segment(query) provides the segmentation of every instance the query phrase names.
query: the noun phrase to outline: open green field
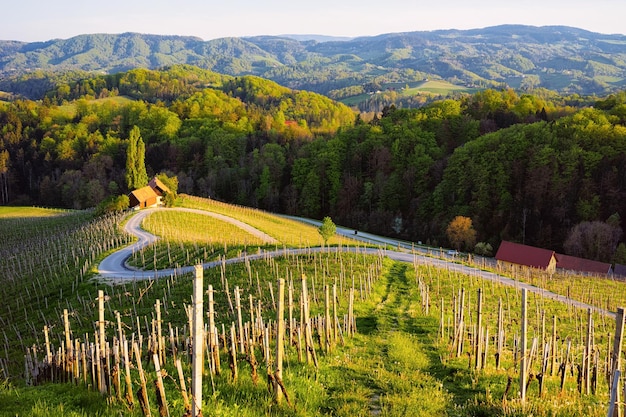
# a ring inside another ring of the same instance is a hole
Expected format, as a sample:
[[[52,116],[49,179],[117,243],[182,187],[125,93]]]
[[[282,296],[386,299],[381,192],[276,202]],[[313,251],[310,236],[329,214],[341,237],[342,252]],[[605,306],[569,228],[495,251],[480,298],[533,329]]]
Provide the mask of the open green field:
[[[234,218],[252,226],[264,232],[273,237],[283,244],[292,247],[304,247],[319,246],[323,244],[323,240],[319,234],[316,227],[297,221],[289,219],[259,210],[223,203],[215,200],[185,195],[181,195],[181,207],[196,208],[214,212]],[[328,241],[328,245],[352,245],[361,243],[339,235],[336,235]]]
[[[91,105],[94,104],[110,104],[123,105],[133,100],[129,97],[123,96],[113,96],[115,97],[100,98],[102,99],[85,100],[86,103]],[[62,114],[67,117],[75,117],[77,109],[75,105],[79,102],[74,101],[69,104],[65,104],[58,107],[58,111]]]
[[[470,88],[450,83],[444,80],[426,80],[406,83],[390,83],[382,85],[384,89],[393,89],[398,95],[398,97],[409,97],[418,95],[445,96],[451,94],[461,92],[471,94],[480,90],[477,88]],[[350,106],[355,106],[367,100],[372,96],[369,94],[361,94],[359,95],[350,97],[340,100],[343,104]]]
[[[52,209],[44,208],[19,206],[0,206],[0,218],[18,218],[41,217],[57,216],[59,215],[68,213],[67,210]]]
[[[412,263],[392,261],[382,251],[343,253],[344,242],[337,240],[332,248],[295,255],[278,248],[278,257],[224,265],[204,271],[204,293],[212,285],[220,347],[221,373],[213,373],[208,361],[203,374],[203,415],[244,416],[603,416],[607,414],[608,392],[605,371],[615,321],[593,313],[594,391],[582,390],[578,378],[588,326],[587,311],[531,293],[527,303],[529,368],[531,375],[524,404],[518,395],[521,294],[519,289],[433,266],[416,257]],[[185,407],[173,354],[182,361],[182,371],[190,386],[189,317],[184,306],[191,306],[192,278],[188,275],[109,286],[98,282],[90,272],[105,254],[132,241],[120,231],[123,215],[94,219],[87,213],[77,212],[67,216],[39,218],[37,222],[0,221],[0,232],[23,237],[0,241],[0,325],[0,416],[144,416],[137,399],[140,383],[136,356],[131,356],[130,385],[125,382],[126,372],[122,366],[119,393],[114,383],[99,390],[96,382],[81,371],[74,383],[71,375],[55,370],[53,379],[40,374],[40,382],[25,374],[25,355],[41,364],[47,355],[43,327],[48,326],[51,351],[58,358],[67,336],[79,343],[94,342],[98,320],[98,291],[104,291],[104,331],[111,346],[121,339],[143,342],[139,350],[146,376],[150,414],[158,415],[155,368],[151,360],[158,329],[162,327],[164,383],[170,415],[184,415]],[[200,248],[224,245],[239,247],[252,244],[253,238],[203,215],[175,212],[153,218],[150,228],[174,249],[183,240]],[[184,196],[184,205],[227,213],[296,248],[309,248],[303,242],[312,241],[316,228],[250,209]],[[621,305],[623,289],[616,281],[579,277],[559,283],[531,273],[518,277],[603,307]],[[277,280],[284,279],[293,293],[293,316],[286,341],[282,382],[289,399],[276,404],[267,376],[274,365],[278,293]],[[297,333],[302,330],[302,276],[306,276],[311,317],[315,318],[312,338],[318,366],[305,359]],[[246,332],[267,328],[271,349],[265,353],[259,338],[246,339],[244,351],[226,348],[230,326],[238,327],[237,290]],[[337,337],[325,333],[326,289],[334,287],[336,294]],[[351,288],[354,292],[355,335],[349,335],[347,318]],[[554,360],[543,361],[544,343],[551,344],[554,315],[556,340]],[[453,346],[460,310],[464,315],[463,347]],[[482,336],[487,342],[477,368],[475,342]],[[500,367],[496,367],[498,320],[502,317]],[[125,398],[129,385],[135,396],[133,407]],[[482,299],[479,331],[477,297],[480,289]],[[68,333],[64,332],[64,309],[68,312]],[[237,374],[233,373],[231,353],[235,351]],[[53,223],[54,219],[66,219],[66,224]],[[537,377],[543,378],[541,396]],[[563,383],[560,367],[565,366]]]
[[[443,80],[428,80],[414,87],[409,86],[409,88],[405,90],[403,95],[413,95],[422,92],[427,92],[432,93],[438,95],[446,95],[457,92],[463,92],[472,93],[477,91],[477,89],[471,89],[464,86],[455,85]]]

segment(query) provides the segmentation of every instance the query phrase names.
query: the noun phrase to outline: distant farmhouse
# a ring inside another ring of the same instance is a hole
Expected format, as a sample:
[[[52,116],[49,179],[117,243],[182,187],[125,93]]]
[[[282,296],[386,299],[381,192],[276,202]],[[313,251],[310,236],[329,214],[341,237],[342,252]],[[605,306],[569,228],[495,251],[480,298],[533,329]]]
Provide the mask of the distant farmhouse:
[[[169,188],[162,183],[157,177],[153,177],[147,186],[132,191],[129,195],[130,207],[135,209],[139,209],[163,205],[162,198],[164,194],[170,192]]]
[[[626,265],[618,264],[615,265],[614,273],[615,275],[620,277],[622,278],[626,278]]]
[[[165,194],[170,192],[170,189],[161,181],[156,177],[153,177],[149,182],[149,186],[154,190],[159,198],[159,204],[161,204],[160,200]]]
[[[511,268],[523,267],[540,269],[552,274],[558,269],[582,274],[597,275],[609,275],[613,274],[611,264],[563,254],[558,254],[551,250],[534,247],[506,241],[502,241],[497,253],[496,258],[499,266]],[[626,275],[626,267],[623,273]],[[617,264],[615,273],[617,273]]]
[[[612,273],[612,269],[611,264],[562,254],[557,254],[557,268],[587,274],[604,275],[608,275]]]
[[[521,267],[535,268],[546,271],[551,274],[556,271],[557,261],[556,253],[553,251],[506,241],[502,241],[496,255],[497,262],[500,267],[515,269]]]

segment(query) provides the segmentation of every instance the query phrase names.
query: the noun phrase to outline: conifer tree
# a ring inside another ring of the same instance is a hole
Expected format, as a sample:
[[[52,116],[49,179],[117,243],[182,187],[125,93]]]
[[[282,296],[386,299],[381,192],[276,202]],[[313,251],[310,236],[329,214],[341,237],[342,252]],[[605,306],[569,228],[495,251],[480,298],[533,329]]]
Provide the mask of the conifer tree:
[[[145,164],[145,145],[141,137],[140,130],[136,125],[131,130],[129,134],[127,153],[126,172],[125,177],[129,190],[134,190],[146,186],[148,182],[148,179]]]

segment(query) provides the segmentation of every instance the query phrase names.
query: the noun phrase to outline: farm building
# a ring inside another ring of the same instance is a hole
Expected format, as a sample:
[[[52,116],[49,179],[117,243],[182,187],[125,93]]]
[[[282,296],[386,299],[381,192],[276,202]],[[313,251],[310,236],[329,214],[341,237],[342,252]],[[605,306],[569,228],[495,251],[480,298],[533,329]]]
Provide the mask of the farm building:
[[[554,251],[525,245],[506,241],[502,241],[500,246],[496,255],[498,266],[511,268],[524,267],[541,269],[551,273],[555,273],[557,261],[557,256]]]
[[[626,265],[619,264],[615,264],[614,272],[615,276],[624,277],[626,277]]]
[[[170,192],[169,188],[161,181],[156,177],[153,177],[149,182],[149,186],[153,189],[157,196],[157,205],[161,205],[162,203],[162,198],[165,194]]]
[[[153,207],[158,205],[159,197],[153,188],[149,186],[144,187],[140,188],[133,191],[129,194],[129,202],[130,207],[142,209],[141,208]]]
[[[149,182],[147,186],[132,191],[129,195],[130,207],[139,209],[158,206],[163,204],[162,199],[163,195],[170,192],[169,188],[154,176]]]
[[[572,271],[588,274],[599,274],[606,275],[611,273],[612,269],[610,264],[562,254],[557,254],[557,268]]]

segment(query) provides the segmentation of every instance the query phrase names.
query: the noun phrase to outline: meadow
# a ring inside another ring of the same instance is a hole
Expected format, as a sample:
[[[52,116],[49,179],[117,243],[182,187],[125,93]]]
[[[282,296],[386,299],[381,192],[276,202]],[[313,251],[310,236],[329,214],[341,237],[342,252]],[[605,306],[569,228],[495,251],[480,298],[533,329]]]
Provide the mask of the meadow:
[[[388,259],[383,249],[363,247],[337,237],[324,249],[228,264],[204,270],[204,289],[213,296],[216,341],[207,340],[207,357],[203,374],[203,415],[232,416],[430,416],[522,416],[606,416],[608,403],[607,372],[615,320],[530,293],[527,302],[528,345],[525,351],[530,376],[525,401],[519,399],[521,290],[430,265],[425,258],[415,256],[412,264]],[[133,240],[119,231],[124,216],[93,219],[88,212],[73,212],[63,215],[23,218],[0,218],[0,229],[16,238],[1,246],[4,255],[1,262],[3,301],[0,311],[4,340],[1,349],[0,415],[69,416],[147,415],[139,400],[144,372],[148,413],[165,415],[156,386],[161,375],[169,415],[184,414],[191,373],[189,309],[194,280],[188,275],[109,286],[99,283],[92,271],[103,255]],[[263,246],[252,237],[208,217],[181,213],[158,214],[145,226],[162,237],[160,260],[181,243],[230,257]],[[316,228],[258,211],[185,196],[183,205],[229,214],[269,234],[283,244],[272,249],[319,246]],[[558,287],[543,275],[530,273],[522,278],[569,293],[597,306],[621,305],[619,282],[578,276]],[[288,400],[277,401],[270,380],[275,363],[279,279],[287,283],[285,355],[282,377]],[[111,372],[98,383],[97,360],[90,362],[101,333],[109,344],[106,370],[119,363],[117,377]],[[84,369],[79,361],[65,362],[69,345],[86,354]],[[311,317],[312,339],[303,341],[305,309]],[[139,355],[130,354],[126,371],[123,345],[137,343]],[[162,355],[160,366],[167,372],[156,372],[152,354]],[[183,378],[179,378],[175,358],[180,360]],[[590,366],[588,390],[583,370]]]
[[[434,96],[447,96],[456,93],[474,93],[481,89],[475,88],[471,88],[460,85],[456,85],[443,80],[422,80],[422,81],[403,83],[386,83],[382,86],[385,91],[396,91],[399,97],[406,98],[419,95]],[[360,103],[367,101],[370,97],[370,94],[362,94],[349,97],[339,100],[343,103],[349,106],[356,106]]]

